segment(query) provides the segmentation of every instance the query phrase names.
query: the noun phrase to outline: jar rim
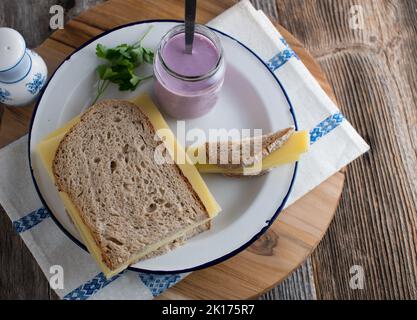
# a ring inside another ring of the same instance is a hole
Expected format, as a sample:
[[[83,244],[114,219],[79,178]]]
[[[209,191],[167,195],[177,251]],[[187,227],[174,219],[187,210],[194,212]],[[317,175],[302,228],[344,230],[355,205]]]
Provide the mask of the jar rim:
[[[157,54],[161,64],[167,73],[176,78],[185,81],[195,82],[204,80],[211,77],[218,71],[221,66],[223,59],[223,49],[219,39],[217,35],[209,28],[203,25],[199,24],[195,24],[195,32],[209,39],[215,46],[219,53],[219,57],[218,60],[212,69],[211,69],[206,73],[202,75],[192,76],[186,76],[178,73],[169,67],[166,63],[164,59],[162,54],[162,50],[168,40],[177,35],[185,32],[185,24],[180,24],[170,29],[162,38],[158,47]]]

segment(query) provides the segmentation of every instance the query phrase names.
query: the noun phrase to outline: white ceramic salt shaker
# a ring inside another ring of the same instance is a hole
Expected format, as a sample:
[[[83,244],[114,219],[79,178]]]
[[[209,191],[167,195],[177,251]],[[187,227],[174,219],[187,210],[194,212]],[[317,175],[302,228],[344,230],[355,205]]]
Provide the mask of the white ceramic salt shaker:
[[[24,39],[19,32],[13,29],[1,27],[0,30],[0,102],[12,106],[20,106],[25,105],[35,99],[42,88],[45,84],[47,77],[47,68],[43,59],[35,52],[26,48],[26,44]]]

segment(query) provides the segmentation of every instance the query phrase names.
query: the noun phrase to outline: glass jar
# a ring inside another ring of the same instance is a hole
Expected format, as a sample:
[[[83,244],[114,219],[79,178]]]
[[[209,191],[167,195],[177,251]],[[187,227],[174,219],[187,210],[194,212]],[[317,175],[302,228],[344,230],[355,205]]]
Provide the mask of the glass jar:
[[[215,33],[208,28],[202,25],[196,25],[193,46],[193,52],[190,54],[185,53],[185,29],[184,25],[180,25],[171,29],[162,39],[155,55],[154,68],[154,74],[155,78],[154,87],[154,91],[157,102],[161,109],[173,117],[179,119],[188,119],[200,117],[208,113],[214,106],[218,100],[218,96],[224,81],[225,69],[225,64],[223,54],[223,50],[219,40]]]

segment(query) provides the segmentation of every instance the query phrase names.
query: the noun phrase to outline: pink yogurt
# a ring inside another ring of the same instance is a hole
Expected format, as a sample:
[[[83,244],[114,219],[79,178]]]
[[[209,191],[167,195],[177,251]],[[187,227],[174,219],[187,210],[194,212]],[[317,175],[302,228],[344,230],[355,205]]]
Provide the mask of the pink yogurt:
[[[154,69],[155,78],[154,91],[159,106],[168,114],[177,119],[187,119],[200,117],[208,113],[215,105],[224,80],[225,69],[221,45],[216,35],[208,28],[200,25],[196,25],[196,32],[194,38],[192,54],[185,53],[185,41],[184,26],[180,25],[172,29],[163,37],[155,58]]]

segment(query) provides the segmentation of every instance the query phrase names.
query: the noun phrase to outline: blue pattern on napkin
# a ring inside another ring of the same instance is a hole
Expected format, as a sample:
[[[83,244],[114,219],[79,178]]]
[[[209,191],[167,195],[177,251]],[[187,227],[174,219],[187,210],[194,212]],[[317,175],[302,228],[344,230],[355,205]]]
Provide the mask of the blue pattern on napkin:
[[[83,284],[69,293],[62,298],[65,300],[85,300],[87,299],[101,289],[105,287],[109,284],[115,280],[119,278],[122,273],[116,275],[110,279],[106,279],[105,275],[102,273],[100,273],[92,279]]]
[[[313,144],[321,138],[339,126],[343,122],[344,118],[343,113],[337,113],[330,116],[320,123],[310,131],[310,144]],[[274,72],[282,66],[292,58],[294,57],[299,60],[299,58],[293,50],[289,46],[284,37],[280,37],[280,40],[286,48],[273,57],[267,62],[266,62],[269,69]]]
[[[295,53],[292,51],[288,49],[285,49],[275,56],[270,60],[269,60],[267,64],[269,69],[273,71],[275,71],[281,67],[293,57],[295,57]]]
[[[288,45],[286,41],[283,37],[280,37],[280,40],[283,44],[287,48],[280,52],[268,61],[267,64],[268,68],[272,71],[275,71],[281,67],[292,58],[294,57],[298,59],[299,59],[297,55]]]
[[[50,214],[48,210],[44,208],[39,208],[41,209],[36,210],[25,216],[13,222],[13,226],[18,233],[21,233],[30,229],[35,226],[41,222],[45,219],[50,217]]]
[[[181,280],[181,276],[178,274],[165,275],[140,273],[139,276],[142,281],[149,289],[154,297],[158,296],[159,295],[177,283]]]
[[[314,144],[317,141],[322,137],[326,135],[337,127],[342,123],[345,118],[344,118],[343,114],[339,113],[337,113],[330,116],[320,123],[312,130],[310,132],[310,144]]]
[[[289,48],[289,46],[285,38],[284,37],[280,37],[280,40],[283,44],[285,46],[288,48]]]
[[[280,40],[287,49],[292,52],[294,57],[298,60],[300,60],[300,58],[298,56],[292,49],[288,44],[284,37],[282,37],[281,35]]]

